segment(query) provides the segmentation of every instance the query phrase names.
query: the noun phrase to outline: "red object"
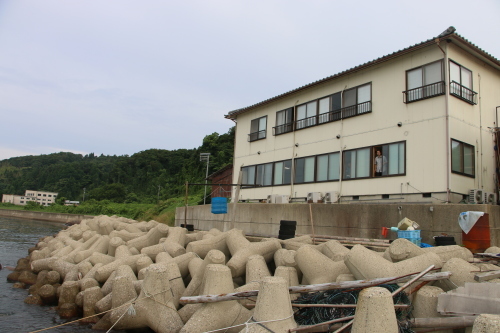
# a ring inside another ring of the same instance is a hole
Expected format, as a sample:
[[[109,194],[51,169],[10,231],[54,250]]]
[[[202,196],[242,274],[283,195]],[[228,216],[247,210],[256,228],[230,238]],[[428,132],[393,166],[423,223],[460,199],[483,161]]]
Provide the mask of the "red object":
[[[382,227],[382,228],[381,232],[383,237],[386,238],[388,233],[388,228],[386,227]]]
[[[485,213],[482,217],[479,218],[467,235],[462,230],[462,242],[465,247],[469,249],[473,253],[482,253],[491,246],[490,230],[489,219],[489,214]]]

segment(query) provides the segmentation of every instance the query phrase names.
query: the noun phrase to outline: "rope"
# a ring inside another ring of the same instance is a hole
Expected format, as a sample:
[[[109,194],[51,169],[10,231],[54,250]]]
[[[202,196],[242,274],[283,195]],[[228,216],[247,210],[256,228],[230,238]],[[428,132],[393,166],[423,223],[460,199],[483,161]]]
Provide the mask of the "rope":
[[[256,321],[253,318],[253,316],[248,319],[245,323],[240,324],[219,329],[203,332],[204,333],[211,333],[220,331],[224,330],[228,331],[227,330],[245,325],[246,327],[246,332],[248,332],[248,326],[254,324],[259,324],[273,322],[281,321],[286,320],[292,317],[293,317],[293,313],[289,316],[285,318],[265,321]],[[249,323],[250,319],[251,320],[255,321],[252,323]],[[269,330],[268,328],[263,326],[265,328]],[[269,331],[273,333],[275,332],[271,331]]]
[[[117,321],[113,325],[110,330],[121,320],[125,313],[135,311],[133,306],[136,302],[144,300],[146,298],[150,298],[152,297],[154,301],[176,311],[176,310],[164,303],[157,301],[154,296],[168,291],[169,290],[164,290],[154,294],[148,295],[141,285],[141,289],[144,293],[145,297],[141,298],[138,296],[133,300],[125,303],[118,307],[89,316],[75,320],[62,324],[42,329],[34,331],[30,331],[29,333],[36,333],[44,331],[63,326],[78,322],[82,320],[86,319],[105,314],[112,311],[117,310],[125,306],[129,306],[129,309],[123,313]]]

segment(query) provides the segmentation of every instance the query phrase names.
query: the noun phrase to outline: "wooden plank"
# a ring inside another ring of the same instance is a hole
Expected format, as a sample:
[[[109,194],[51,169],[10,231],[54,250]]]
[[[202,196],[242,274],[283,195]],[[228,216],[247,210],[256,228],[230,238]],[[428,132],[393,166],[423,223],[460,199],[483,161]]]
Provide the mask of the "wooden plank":
[[[375,286],[388,283],[403,283],[408,281],[415,277],[417,273],[406,276],[398,277],[379,278],[370,280],[363,280],[339,282],[310,285],[294,286],[289,287],[289,293],[302,293],[322,291],[338,289],[357,288],[363,288]],[[203,295],[187,297],[181,297],[179,302],[182,304],[209,303],[222,301],[237,300],[244,298],[253,297],[258,295],[258,290],[241,292],[216,295]],[[436,273],[428,273],[420,278],[421,281],[430,281],[446,279],[451,276],[451,272],[440,272]]]
[[[500,278],[500,270],[496,270],[496,271],[487,272],[483,273],[476,273],[474,277],[474,280],[480,282],[489,280],[497,278]]]

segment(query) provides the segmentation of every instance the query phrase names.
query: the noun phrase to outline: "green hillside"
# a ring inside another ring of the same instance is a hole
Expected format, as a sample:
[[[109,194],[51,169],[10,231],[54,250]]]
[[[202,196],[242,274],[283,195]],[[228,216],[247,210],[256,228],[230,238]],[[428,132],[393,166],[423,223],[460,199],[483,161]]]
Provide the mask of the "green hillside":
[[[232,161],[234,142],[234,127],[220,136],[217,132],[204,137],[202,145],[198,148],[173,150],[151,149],[139,152],[130,156],[85,155],[62,152],[45,155],[16,157],[0,161],[0,194],[12,194],[23,195],[26,189],[44,191],[59,192],[58,198],[83,201],[84,190],[85,188],[85,201],[92,199],[99,201],[104,200],[120,203],[156,203],[158,199],[163,200],[184,196],[184,182],[199,183],[205,181],[206,163],[199,160],[200,153],[211,153],[209,174],[233,162]],[[190,194],[202,193],[203,187],[190,189]]]

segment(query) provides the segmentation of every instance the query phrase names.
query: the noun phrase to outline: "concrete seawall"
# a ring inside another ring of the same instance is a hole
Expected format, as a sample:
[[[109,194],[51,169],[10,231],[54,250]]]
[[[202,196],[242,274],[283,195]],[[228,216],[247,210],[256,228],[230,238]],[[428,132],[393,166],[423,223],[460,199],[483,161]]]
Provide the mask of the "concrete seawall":
[[[63,223],[72,222],[79,222],[84,219],[90,219],[95,217],[90,215],[76,214],[53,213],[47,212],[41,212],[20,210],[16,210],[0,209],[0,216],[5,217],[9,217],[35,220],[57,222]]]
[[[422,242],[434,244],[432,237],[444,233],[455,237],[457,244],[462,244],[462,231],[458,223],[458,217],[461,212],[470,211],[481,211],[489,214],[491,244],[500,244],[500,206],[492,205],[444,204],[438,205],[424,204],[278,204],[241,203],[237,205],[237,210],[233,212],[234,204],[228,204],[228,214],[211,214],[211,205],[188,207],[186,223],[193,224],[195,229],[204,230],[215,228],[222,230],[226,227],[242,229],[248,234],[278,237],[281,220],[292,220],[297,222],[296,234],[313,234],[313,226],[315,235],[331,235],[351,237],[376,238],[381,238],[381,227],[387,227],[396,226],[399,221],[406,217],[420,224]],[[184,223],[184,206],[176,209],[176,226]],[[392,239],[397,238],[396,233],[390,231],[388,238]],[[234,224],[229,223],[234,213]]]

